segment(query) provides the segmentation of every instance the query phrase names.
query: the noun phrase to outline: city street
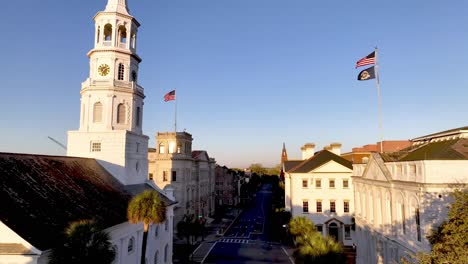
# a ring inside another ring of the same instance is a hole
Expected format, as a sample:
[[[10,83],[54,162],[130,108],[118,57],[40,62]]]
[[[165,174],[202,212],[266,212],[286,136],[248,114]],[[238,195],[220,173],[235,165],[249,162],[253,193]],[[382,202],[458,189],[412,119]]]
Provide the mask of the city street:
[[[202,263],[292,263],[286,252],[279,243],[271,243],[267,240],[269,229],[268,225],[269,219],[268,211],[271,206],[271,185],[264,185],[258,193],[253,198],[252,204],[242,212],[226,233],[214,244]]]

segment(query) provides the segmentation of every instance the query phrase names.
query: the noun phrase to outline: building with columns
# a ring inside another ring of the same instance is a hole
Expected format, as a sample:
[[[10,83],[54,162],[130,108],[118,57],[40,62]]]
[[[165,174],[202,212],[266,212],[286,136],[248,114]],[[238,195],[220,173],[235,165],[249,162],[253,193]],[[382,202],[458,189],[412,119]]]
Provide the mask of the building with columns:
[[[174,194],[178,204],[174,212],[174,219],[175,225],[184,218],[185,215],[194,215],[200,218],[205,218],[214,214],[215,207],[214,202],[214,197],[215,169],[216,163],[214,159],[209,157],[207,151],[192,151],[192,144],[193,140],[192,135],[186,132],[158,132],[156,136],[156,149],[149,149],[148,155],[149,165],[149,177],[159,188],[164,189],[170,188],[174,189]]]
[[[468,127],[462,127],[412,139],[412,146],[393,153],[372,153],[366,163],[353,165],[353,176],[356,211],[356,229],[357,263],[400,263],[401,258],[407,258],[418,252],[429,251],[431,247],[426,237],[435,228],[447,219],[448,209],[452,200],[449,194],[456,188],[466,188],[468,184]]]
[[[325,147],[322,151],[315,152],[315,144],[309,143],[301,147],[302,153],[302,159],[298,160],[284,160],[282,166],[285,173],[285,202],[286,210],[291,212],[292,217],[303,216],[309,218],[316,226],[317,230],[324,235],[332,236],[336,241],[341,243],[346,246],[352,246],[354,237],[353,224],[354,204],[352,174],[352,163],[340,156],[341,148],[341,144],[335,143]],[[285,148],[282,155],[285,156]]]
[[[146,263],[172,263],[173,225],[175,201],[172,188],[160,189],[152,181],[148,181],[148,137],[142,133],[142,126],[144,91],[137,78],[141,59],[137,54],[137,39],[139,23],[129,12],[126,0],[108,0],[105,10],[97,13],[94,18],[95,26],[95,37],[93,49],[87,53],[90,61],[89,77],[81,84],[81,95],[79,129],[68,133],[67,157],[24,154],[0,153],[0,247],[0,263],[38,264],[48,263],[51,249],[61,242],[61,236],[70,223],[78,220],[93,219],[103,226],[110,236],[116,255],[114,263],[123,264],[140,263],[143,234],[143,224],[130,224],[127,220],[126,213],[127,205],[132,197],[146,190],[157,190],[167,206],[167,221],[161,224],[150,225],[146,255]]]

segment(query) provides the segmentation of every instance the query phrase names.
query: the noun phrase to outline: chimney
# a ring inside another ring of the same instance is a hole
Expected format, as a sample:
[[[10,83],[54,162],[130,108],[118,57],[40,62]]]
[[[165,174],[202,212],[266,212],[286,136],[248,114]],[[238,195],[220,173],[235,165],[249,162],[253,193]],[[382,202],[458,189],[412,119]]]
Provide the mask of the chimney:
[[[302,160],[306,160],[314,156],[315,148],[315,144],[311,143],[306,143],[302,148],[301,146],[302,156]]]
[[[339,156],[341,155],[341,148],[342,144],[340,143],[331,143],[330,146],[330,150],[328,150],[335,154]]]

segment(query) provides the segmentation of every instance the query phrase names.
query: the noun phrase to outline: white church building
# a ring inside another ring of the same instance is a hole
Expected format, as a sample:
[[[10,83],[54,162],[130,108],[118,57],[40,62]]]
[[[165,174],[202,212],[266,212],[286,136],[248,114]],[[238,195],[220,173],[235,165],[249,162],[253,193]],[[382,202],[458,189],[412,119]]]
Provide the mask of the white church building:
[[[172,263],[173,221],[173,211],[176,204],[172,189],[161,190],[153,182],[148,180],[148,138],[142,132],[144,90],[138,80],[138,72],[141,59],[137,54],[137,39],[139,23],[129,12],[126,0],[108,0],[105,10],[97,13],[95,17],[95,35],[94,48],[87,54],[90,61],[89,77],[81,85],[81,94],[79,130],[68,132],[67,157],[26,154],[0,153],[0,263],[36,264],[48,263],[48,257],[52,248],[59,242],[61,235],[70,222],[86,219],[93,219],[104,226],[111,238],[111,242],[116,252],[114,263],[123,264],[140,263],[143,229],[143,224],[131,224],[127,221],[126,214],[127,205],[132,196],[149,189],[158,191],[167,205],[167,221],[159,225],[150,225],[146,255],[147,263]]]
[[[362,164],[354,164],[353,168],[356,212],[356,230],[357,262],[362,264],[373,263],[383,264],[400,263],[401,258],[407,258],[416,253],[430,251],[431,246],[426,237],[447,218],[448,209],[452,200],[449,195],[454,189],[467,187],[468,179],[468,127],[462,127],[412,139],[412,146],[394,153],[372,153],[367,162]]]

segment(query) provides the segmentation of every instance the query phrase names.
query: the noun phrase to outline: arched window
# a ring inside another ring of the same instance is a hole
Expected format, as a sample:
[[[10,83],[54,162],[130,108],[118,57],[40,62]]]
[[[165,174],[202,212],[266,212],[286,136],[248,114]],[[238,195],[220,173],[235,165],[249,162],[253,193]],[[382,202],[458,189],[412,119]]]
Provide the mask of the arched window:
[[[96,39],[96,43],[100,43],[100,27],[98,27]]]
[[[389,192],[387,191],[385,198],[385,212],[386,210],[385,217],[386,221],[383,221],[383,222],[386,226],[387,231],[388,233],[390,232],[390,228],[392,225],[392,215],[391,200],[391,196]]]
[[[132,36],[131,42],[131,46],[134,50],[136,47],[136,33],[133,33]]]
[[[160,143],[159,146],[159,153],[161,154],[165,153],[165,144],[164,143]]]
[[[103,108],[102,103],[98,102],[96,102],[93,107],[93,122],[96,123],[102,122],[102,112]]]
[[[158,264],[159,262],[158,263],[159,255],[159,251],[156,251],[154,258],[154,264]]]
[[[132,71],[132,81],[135,82],[137,81],[137,75],[136,71]]]
[[[369,210],[368,219],[371,221],[369,222],[374,222],[374,203],[372,191],[370,191],[369,194],[369,206],[368,204],[369,208]]]
[[[413,216],[413,220],[411,224],[412,228],[411,233],[415,234],[417,241],[421,242],[421,231],[420,220],[419,207],[418,202],[416,198],[412,198],[411,201],[410,206],[411,204],[411,213]]]
[[[105,46],[109,46],[111,45],[112,37],[112,25],[110,24],[106,24],[104,27],[104,44]]]
[[[167,263],[168,257],[168,246],[167,243],[164,249],[164,263]]]
[[[405,206],[403,197],[400,194],[397,201],[397,207],[396,209],[398,225],[400,230],[400,235],[402,235],[406,234],[406,223]]]
[[[121,48],[125,48],[126,47],[127,39],[127,28],[126,30],[125,26],[120,26],[119,29],[119,33]]]
[[[131,237],[128,242],[128,253],[129,253],[133,252],[134,248],[134,245],[135,241],[134,237]]]
[[[121,63],[119,63],[118,70],[118,80],[124,80],[124,78],[125,66]]]
[[[117,106],[117,122],[118,124],[122,124],[125,123],[126,108],[124,104],[123,105],[122,103]]]
[[[136,126],[140,126],[141,121],[140,117],[141,119],[141,112],[140,107],[137,107],[136,110]]]

